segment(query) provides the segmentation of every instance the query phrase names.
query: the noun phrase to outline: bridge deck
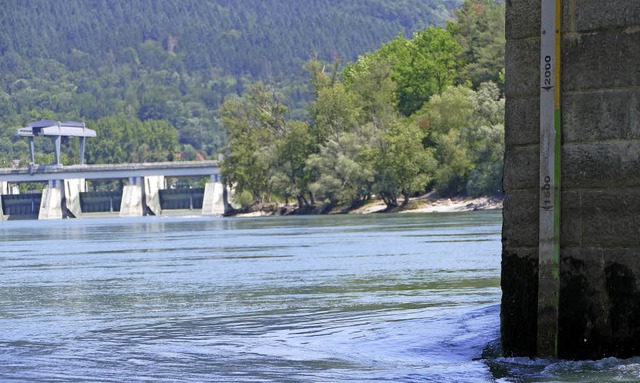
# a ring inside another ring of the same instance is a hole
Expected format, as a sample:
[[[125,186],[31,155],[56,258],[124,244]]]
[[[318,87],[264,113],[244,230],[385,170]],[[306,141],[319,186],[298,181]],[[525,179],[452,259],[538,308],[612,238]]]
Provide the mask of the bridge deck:
[[[15,182],[38,182],[54,180],[75,179],[114,179],[151,176],[180,177],[195,176],[211,176],[219,174],[219,169],[217,161],[186,161],[182,162],[173,162],[126,164],[94,165],[73,165],[69,166],[47,165],[37,165],[29,168],[13,169],[0,169],[0,181]]]

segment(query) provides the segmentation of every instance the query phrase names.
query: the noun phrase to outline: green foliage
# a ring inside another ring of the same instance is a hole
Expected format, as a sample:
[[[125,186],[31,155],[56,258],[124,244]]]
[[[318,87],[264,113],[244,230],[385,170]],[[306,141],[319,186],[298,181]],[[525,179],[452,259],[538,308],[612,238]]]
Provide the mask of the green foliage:
[[[314,116],[314,125],[317,132],[318,142],[323,143],[329,139],[337,140],[342,133],[352,132],[359,118],[360,111],[357,107],[352,93],[348,92],[342,83],[338,82],[331,86],[324,87],[319,90],[317,98],[312,104]]]
[[[309,185],[309,190],[317,200],[329,200],[332,205],[353,205],[360,201],[364,200],[369,196],[374,176],[372,167],[365,161],[362,149],[366,144],[362,136],[351,132],[345,132],[338,135],[335,139],[331,139],[322,146],[319,153],[310,155],[307,161],[307,166],[312,173],[316,175],[316,180]]]
[[[428,27],[427,29],[416,32],[411,39],[406,39],[402,36],[398,36],[392,41],[382,46],[379,50],[359,58],[358,62],[349,66],[345,70],[346,81],[350,82],[355,73],[371,70],[374,62],[388,62],[391,67],[391,76],[397,85],[395,96],[398,110],[407,117],[420,108],[431,96],[439,93],[447,86],[453,84],[458,76],[459,66],[456,56],[460,53],[460,47],[448,30],[438,27]]]
[[[462,48],[459,58],[465,64],[460,77],[466,81],[470,81],[476,90],[482,83],[490,81],[500,85],[501,90],[504,86],[504,80],[505,34],[504,30],[505,20],[505,3],[498,3],[493,0],[465,0],[459,9],[454,12],[456,22],[449,22],[448,29]]]
[[[504,99],[500,99],[500,93],[497,85],[493,83],[483,83],[477,92],[464,86],[450,87],[441,94],[433,97],[415,117],[415,123],[427,133],[425,144],[434,148],[438,167],[435,176],[435,187],[443,194],[468,194],[473,195],[488,194],[492,195],[502,192],[502,161],[504,149]]]
[[[247,94],[240,98],[228,98],[221,108],[221,117],[229,136],[229,149],[221,165],[221,171],[227,182],[234,186],[238,192],[246,191],[251,193],[257,201],[269,201],[271,194],[270,180],[272,175],[272,167],[278,140],[283,140],[287,135],[287,125],[285,119],[286,107],[279,102],[277,93],[273,87],[268,87],[259,82],[252,85]]]
[[[273,192],[284,197],[286,201],[291,197],[296,198],[299,206],[309,206],[309,200],[306,196],[309,189],[309,183],[311,180],[310,172],[306,169],[306,161],[308,157],[316,151],[317,146],[308,123],[301,121],[288,121],[286,127],[286,131],[283,137],[275,142],[275,158],[273,159],[272,174],[270,181]]]
[[[180,147],[195,149],[199,154],[213,159],[226,143],[226,131],[219,125],[218,110],[227,96],[243,94],[251,83],[261,80],[273,83],[285,94],[293,116],[302,119],[311,96],[305,83],[303,65],[310,56],[351,60],[400,33],[407,36],[429,25],[443,24],[461,0],[373,0],[366,2],[334,0],[275,0],[253,1],[231,0],[206,1],[190,0],[91,1],[5,0],[0,8],[0,23],[4,26],[0,42],[0,134],[15,143],[17,139],[4,133],[27,122],[42,119],[95,121],[109,117],[167,121],[177,129]],[[2,149],[0,161],[7,163],[17,158],[18,154]]]
[[[244,204],[296,198],[300,207],[327,200],[333,204],[354,205],[375,195],[393,207],[434,186],[440,193],[493,194],[500,191],[504,129],[504,101],[501,97],[504,78],[504,5],[490,0],[373,0],[365,2],[331,0],[199,1],[156,0],[96,2],[73,0],[61,2],[6,0],[0,10],[0,19],[7,32],[0,36],[0,164],[29,160],[25,141],[14,138],[15,129],[23,123],[44,118],[59,120],[83,120],[99,134],[87,144],[87,163],[163,161],[179,158],[193,160],[226,151],[221,171]],[[80,148],[75,140],[65,140],[63,163],[73,162]],[[37,144],[44,161],[51,156],[51,143],[47,139]],[[445,28],[432,26],[443,23],[459,4],[463,4]],[[342,68],[342,61],[356,60]]]
[[[422,142],[425,133],[415,125],[409,124],[402,120],[398,120],[390,126],[389,130],[383,136],[382,144],[373,153],[375,157],[376,179],[373,189],[378,196],[383,199],[387,206],[398,206],[397,199],[401,194],[404,198],[403,205],[407,204],[412,195],[424,191],[426,186],[431,180],[436,169],[436,162],[433,155],[433,149],[423,147]]]
[[[391,207],[409,203],[410,197],[434,188],[442,195],[460,194],[475,195],[500,193],[504,144],[504,103],[500,88],[504,72],[498,59],[500,38],[504,33],[496,13],[502,7],[488,1],[465,0],[464,7],[456,13],[458,20],[449,23],[447,29],[430,27],[414,33],[410,40],[400,35],[376,51],[363,55],[340,71],[340,59],[327,66],[314,56],[306,65],[312,99],[307,109],[309,123],[287,119],[276,93],[256,83],[241,99],[229,98],[223,108],[222,121],[229,130],[230,143],[224,167],[227,176],[238,190],[285,199],[296,198],[300,207],[320,201],[331,206],[356,206],[375,195]],[[483,33],[480,37],[471,36],[474,32]],[[477,82],[487,78],[493,82]]]
[[[96,130],[97,135],[87,147],[85,153],[86,163],[91,164],[152,162],[171,161],[178,148],[176,130],[167,121],[151,120],[143,121],[122,117],[104,117],[95,122],[87,124],[88,128]],[[76,155],[77,146],[74,150]]]
[[[232,197],[232,201],[243,209],[247,209],[248,208],[254,204],[255,200],[253,196],[250,192],[246,191],[242,191],[237,193]]]
[[[468,139],[475,142],[475,157],[477,166],[471,171],[467,185],[467,193],[471,195],[495,195],[503,192],[502,185],[503,161],[505,146],[504,112],[505,104],[504,98],[500,98],[500,93],[497,84],[489,82],[481,84],[474,98],[474,118],[473,125],[476,129],[470,131],[471,135]]]

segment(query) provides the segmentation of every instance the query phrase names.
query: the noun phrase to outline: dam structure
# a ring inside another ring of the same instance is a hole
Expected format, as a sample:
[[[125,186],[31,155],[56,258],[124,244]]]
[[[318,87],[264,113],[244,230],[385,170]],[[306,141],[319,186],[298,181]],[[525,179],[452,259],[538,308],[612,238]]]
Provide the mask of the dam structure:
[[[223,215],[226,207],[225,196],[227,191],[220,181],[219,168],[217,161],[188,161],[153,163],[101,165],[84,165],[84,150],[86,137],[95,137],[97,133],[85,127],[83,123],[42,120],[31,123],[17,131],[16,135],[29,138],[31,162],[27,168],[17,169],[0,169],[0,216],[2,220],[17,219],[45,219],[78,218],[93,213],[116,213],[120,216],[160,215],[172,210],[186,210],[208,215]],[[60,137],[81,137],[80,165],[64,166],[60,164]],[[55,163],[47,165],[35,165],[34,137],[49,136],[54,143]],[[176,188],[166,183],[169,177],[181,179],[188,177],[197,177],[206,179],[204,188]],[[97,191],[87,191],[87,181],[121,180],[123,190]],[[19,194],[19,183],[47,183],[42,192]]]
[[[501,339],[504,355],[571,359],[599,359],[612,356],[621,358],[640,355],[640,2],[624,0],[506,0],[506,148],[505,152],[502,269]],[[543,54],[545,37],[558,31],[556,82],[559,99],[557,103],[557,185],[546,184],[541,158],[550,155],[545,139],[542,120],[549,111],[545,105],[545,73],[548,67],[550,81],[553,70],[551,56]],[[543,221],[544,209],[553,210],[559,219],[556,233],[552,239],[559,246],[555,261],[545,261],[546,230],[554,231]],[[543,28],[544,6],[558,8],[557,30]],[[558,191],[554,206],[545,206],[546,192]]]

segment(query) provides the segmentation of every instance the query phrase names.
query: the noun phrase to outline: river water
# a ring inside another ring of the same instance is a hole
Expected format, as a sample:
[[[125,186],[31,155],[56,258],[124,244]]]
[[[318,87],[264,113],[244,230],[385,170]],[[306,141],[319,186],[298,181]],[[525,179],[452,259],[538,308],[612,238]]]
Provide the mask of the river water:
[[[584,362],[559,362],[499,357],[499,332],[501,212],[473,213],[243,218],[159,217],[0,222],[0,382],[19,382],[459,382],[563,382],[640,381],[640,360],[609,359]]]

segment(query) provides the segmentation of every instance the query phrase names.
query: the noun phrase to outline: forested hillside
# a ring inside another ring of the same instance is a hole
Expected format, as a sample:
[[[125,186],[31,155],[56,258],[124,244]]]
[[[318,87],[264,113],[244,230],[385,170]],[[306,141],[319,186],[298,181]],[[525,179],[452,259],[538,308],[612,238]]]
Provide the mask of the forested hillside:
[[[229,97],[220,109],[221,119],[229,134],[229,142],[222,165],[222,174],[236,189],[238,202],[247,206],[296,199],[299,209],[315,211],[327,209],[356,207],[373,198],[382,199],[390,209],[408,203],[410,197],[434,190],[442,196],[463,195],[493,195],[501,193],[504,144],[504,4],[489,0],[465,0],[445,27],[428,27],[408,37],[399,36],[344,66],[337,59],[330,66],[314,58],[307,65],[313,95],[306,119],[296,120],[289,117],[287,106],[273,85],[256,81],[242,97]]]
[[[330,63],[338,57],[346,64],[400,35],[407,37],[429,25],[443,25],[462,0],[97,0],[93,1],[3,0],[0,10],[0,135],[0,166],[8,167],[17,159],[27,162],[26,143],[13,137],[16,128],[29,121],[45,118],[56,120],[81,120],[99,128],[96,146],[89,143],[87,162],[145,161],[174,159],[175,152],[189,160],[198,156],[215,157],[228,138],[218,120],[218,108],[229,94],[242,94],[257,80],[272,84],[286,103],[289,115],[304,119],[305,109],[312,97],[308,85],[308,76],[302,66],[311,58]],[[125,137],[136,137],[137,149],[113,156],[110,148],[123,146]],[[64,143],[71,155],[77,149],[73,141]],[[162,135],[165,139],[147,139],[152,135]],[[43,141],[40,148],[46,153],[48,143]],[[46,156],[41,156],[38,161],[46,163]]]

